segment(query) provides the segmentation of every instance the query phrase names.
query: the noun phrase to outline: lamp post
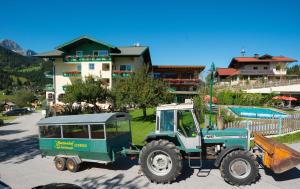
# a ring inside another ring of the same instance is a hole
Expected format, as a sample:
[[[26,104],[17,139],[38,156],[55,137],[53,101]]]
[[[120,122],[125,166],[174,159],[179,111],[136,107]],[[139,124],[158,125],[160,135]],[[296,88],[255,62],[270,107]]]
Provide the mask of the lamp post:
[[[209,114],[210,112],[209,117],[209,128],[212,128],[212,109],[213,93],[213,85],[214,79],[215,69],[216,71],[215,66],[213,62],[211,65],[211,67],[209,71],[211,72],[210,83],[210,102],[209,106],[210,104]]]

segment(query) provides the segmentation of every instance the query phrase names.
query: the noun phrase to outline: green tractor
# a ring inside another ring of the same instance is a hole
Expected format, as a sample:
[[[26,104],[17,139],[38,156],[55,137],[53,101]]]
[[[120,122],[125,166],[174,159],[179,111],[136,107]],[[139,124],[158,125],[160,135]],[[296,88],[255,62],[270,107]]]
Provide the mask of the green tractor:
[[[181,173],[184,159],[188,160],[190,168],[201,168],[202,160],[208,160],[215,159],[214,165],[220,169],[222,177],[229,183],[235,185],[247,185],[256,181],[259,175],[258,168],[258,163],[253,153],[249,151],[250,147],[250,133],[247,129],[231,128],[220,130],[209,128],[201,128],[198,122],[193,108],[193,104],[171,104],[158,107],[156,113],[156,131],[149,134],[146,138],[147,143],[140,152],[139,161],[143,173],[150,181],[158,183],[169,183],[175,180]],[[193,160],[197,160],[196,166]]]

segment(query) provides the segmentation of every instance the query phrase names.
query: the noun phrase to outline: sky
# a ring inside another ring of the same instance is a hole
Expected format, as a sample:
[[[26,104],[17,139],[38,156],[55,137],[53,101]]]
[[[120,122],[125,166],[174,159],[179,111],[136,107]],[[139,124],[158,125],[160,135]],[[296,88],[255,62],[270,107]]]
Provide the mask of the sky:
[[[232,57],[241,56],[241,49],[245,49],[247,57],[256,53],[260,54],[283,55],[300,60],[300,1],[296,0],[175,0],[107,0],[103,1],[77,0],[46,0],[42,1],[26,0],[0,0],[0,39],[12,39],[26,49],[31,49],[37,52],[48,51],[63,43],[83,35],[87,35],[116,46],[128,46],[138,42],[142,45],[149,46],[153,65],[204,65],[208,67],[213,61],[217,67],[227,67]]]

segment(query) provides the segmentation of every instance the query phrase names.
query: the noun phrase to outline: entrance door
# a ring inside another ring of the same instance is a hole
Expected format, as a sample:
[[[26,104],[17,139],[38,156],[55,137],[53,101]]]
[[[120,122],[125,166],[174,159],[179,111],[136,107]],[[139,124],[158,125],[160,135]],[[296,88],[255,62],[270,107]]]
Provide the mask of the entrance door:
[[[177,110],[177,132],[179,137],[187,149],[195,149],[199,146],[201,146],[201,139],[199,134],[200,132],[199,127],[197,123],[198,123],[194,114],[192,110]]]

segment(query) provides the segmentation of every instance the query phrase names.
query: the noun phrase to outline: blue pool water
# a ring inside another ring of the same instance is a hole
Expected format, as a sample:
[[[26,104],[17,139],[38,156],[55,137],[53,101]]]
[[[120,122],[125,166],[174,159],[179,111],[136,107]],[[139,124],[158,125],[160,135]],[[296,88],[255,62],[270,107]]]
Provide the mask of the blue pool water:
[[[269,109],[265,108],[261,108],[247,107],[229,107],[230,110],[236,114],[241,117],[254,118],[284,118],[288,116],[289,115]]]

